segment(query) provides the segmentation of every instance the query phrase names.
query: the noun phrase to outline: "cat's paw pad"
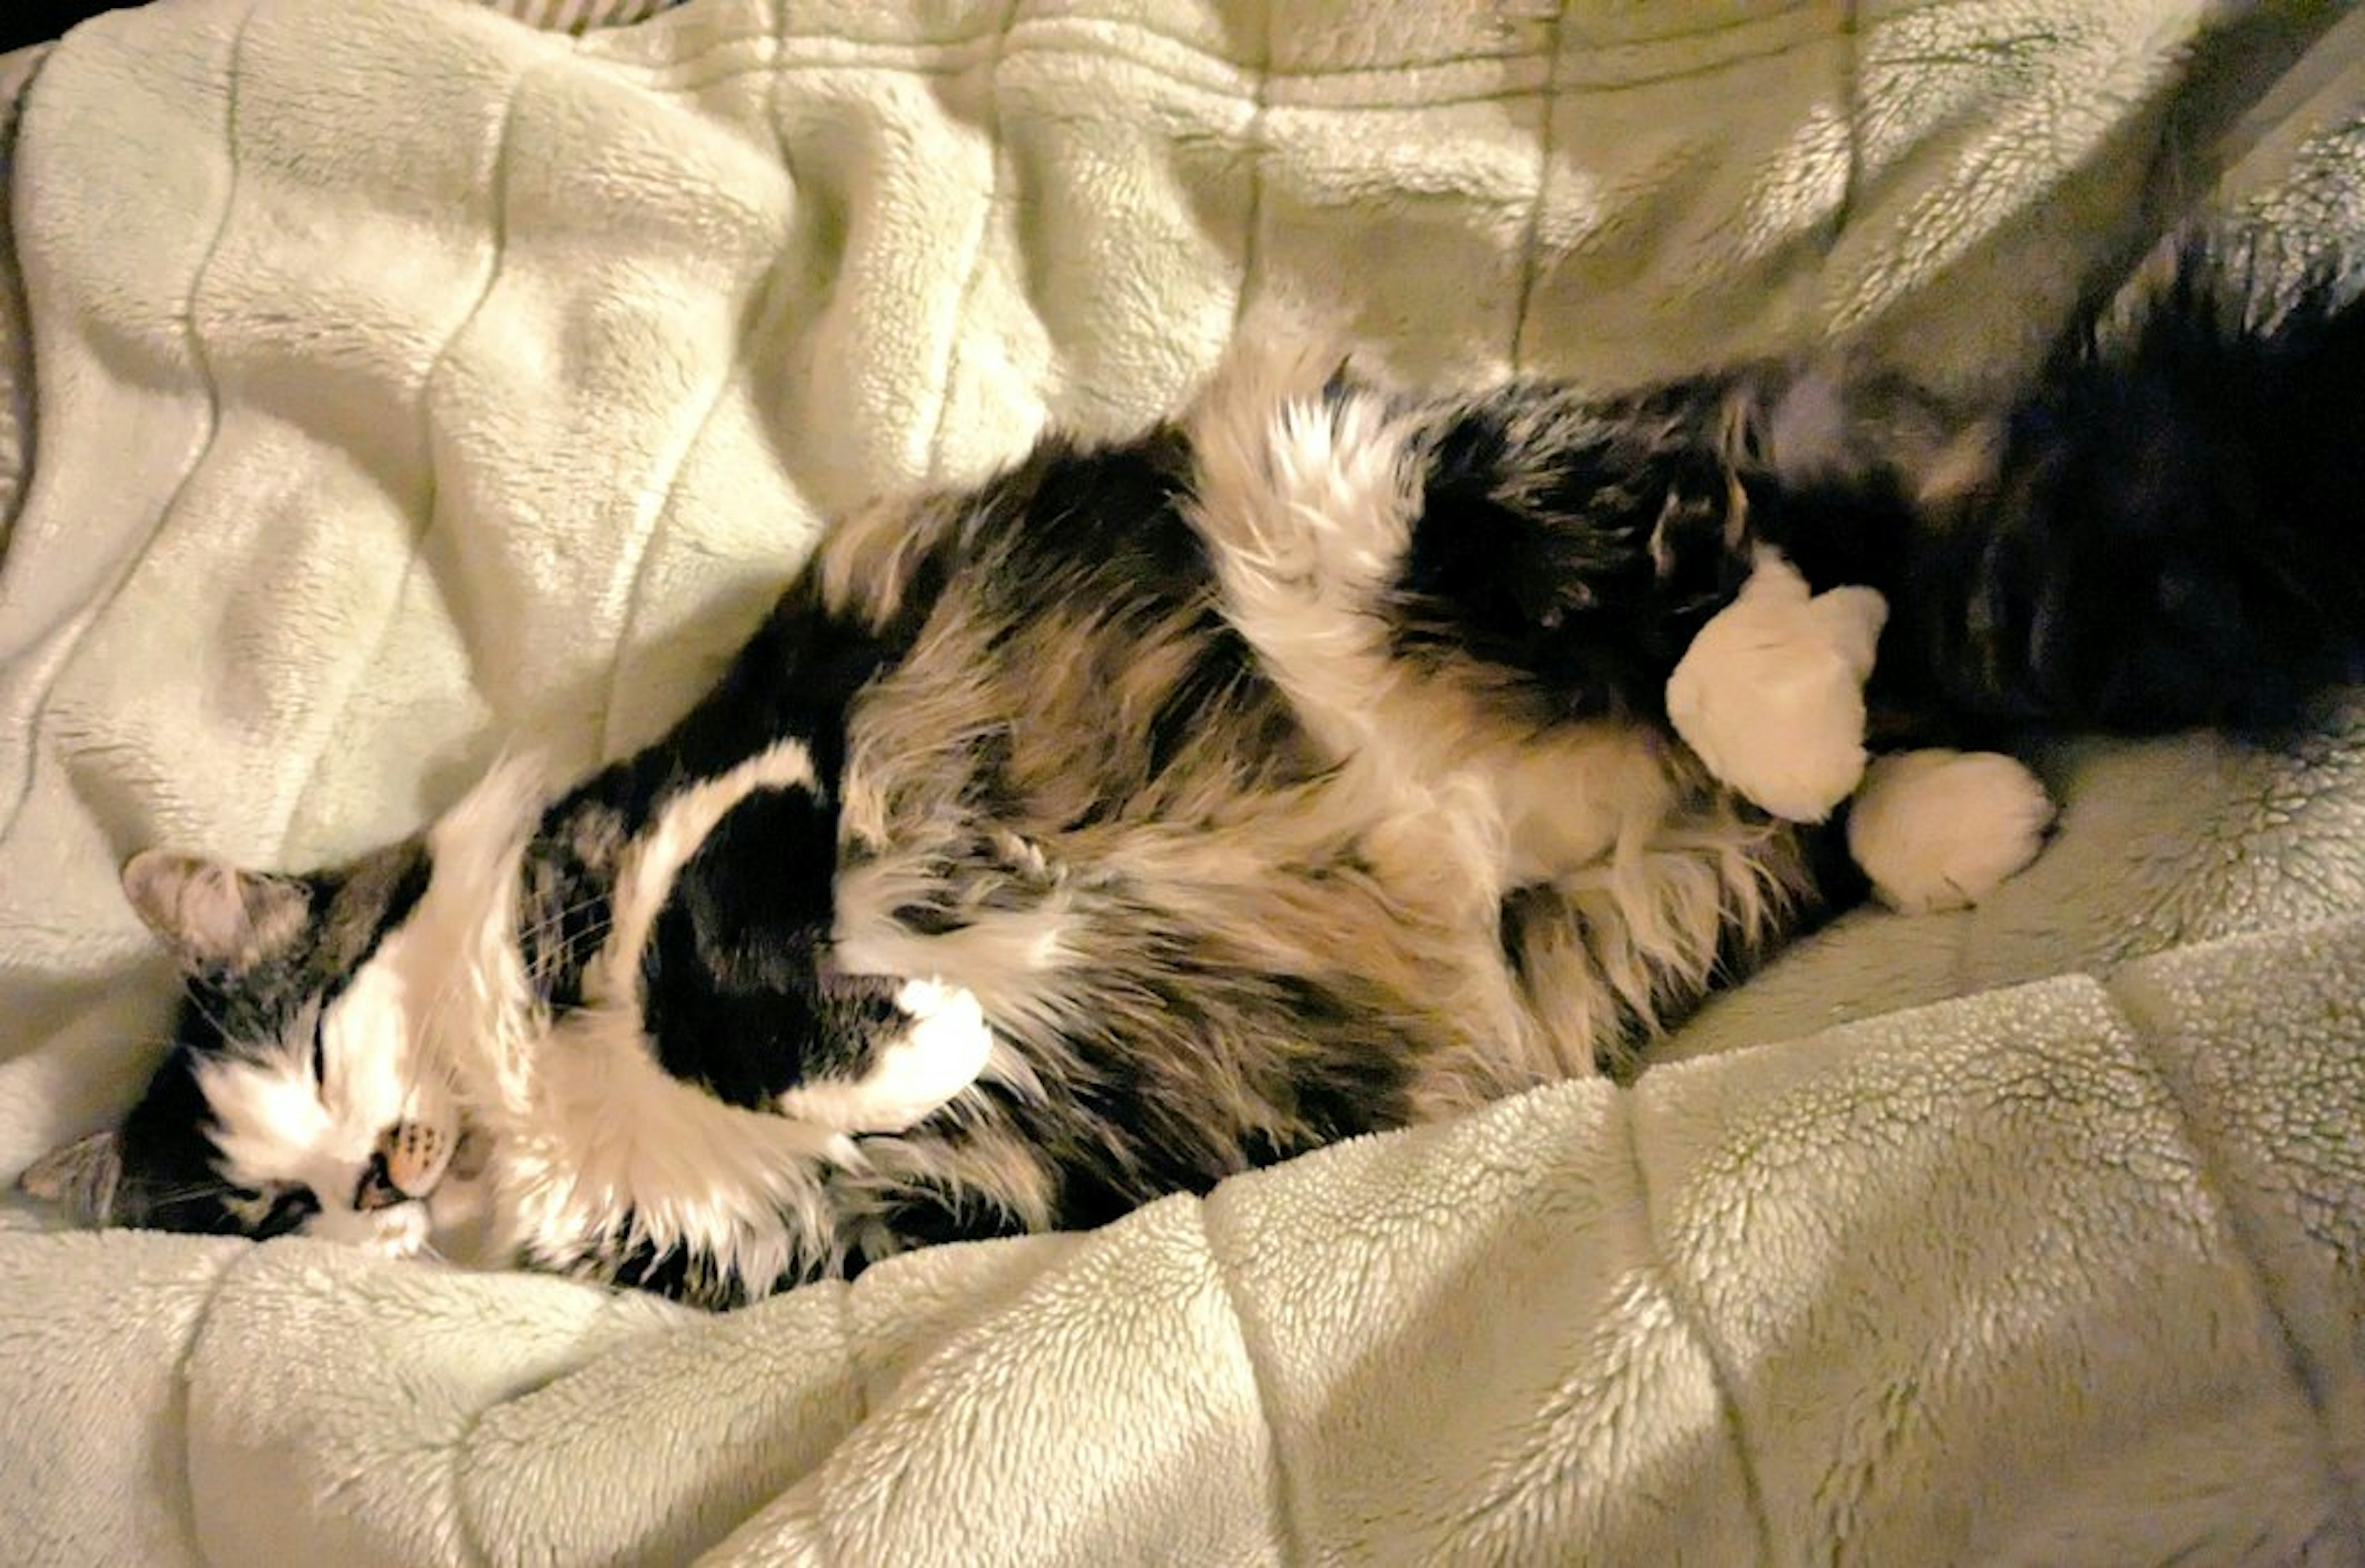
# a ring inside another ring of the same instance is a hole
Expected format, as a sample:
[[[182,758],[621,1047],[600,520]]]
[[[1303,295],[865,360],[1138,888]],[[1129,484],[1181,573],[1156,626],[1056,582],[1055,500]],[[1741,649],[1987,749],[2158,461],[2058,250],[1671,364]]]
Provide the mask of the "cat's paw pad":
[[[1856,789],[1866,768],[1864,687],[1888,607],[1879,593],[1868,588],[1848,587],[1812,595],[1803,577],[1777,553],[1766,550],[1739,596],[1701,628],[1668,681],[1665,704],[1675,730],[1717,778],[1774,816],[1795,822],[1819,822]]]
[[[1849,814],[1847,838],[1851,854],[1885,902],[1906,913],[1927,913],[1972,906],[2035,858],[2056,811],[2041,782],[2022,763],[2000,754],[1930,749],[1883,756],[1870,765]]]

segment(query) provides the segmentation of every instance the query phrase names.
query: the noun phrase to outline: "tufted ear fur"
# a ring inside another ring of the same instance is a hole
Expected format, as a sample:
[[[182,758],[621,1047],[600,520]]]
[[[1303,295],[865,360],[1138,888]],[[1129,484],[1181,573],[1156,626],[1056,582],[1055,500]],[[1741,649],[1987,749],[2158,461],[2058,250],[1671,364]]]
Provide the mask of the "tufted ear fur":
[[[44,1155],[25,1170],[17,1185],[29,1196],[62,1206],[75,1224],[95,1228],[112,1223],[116,1214],[116,1197],[121,1175],[119,1136],[111,1129],[94,1133]]]
[[[145,924],[168,946],[186,970],[239,972],[287,947],[306,928],[311,898],[305,883],[290,878],[241,871],[224,862],[151,849],[134,856],[122,868],[121,883],[126,898]]]

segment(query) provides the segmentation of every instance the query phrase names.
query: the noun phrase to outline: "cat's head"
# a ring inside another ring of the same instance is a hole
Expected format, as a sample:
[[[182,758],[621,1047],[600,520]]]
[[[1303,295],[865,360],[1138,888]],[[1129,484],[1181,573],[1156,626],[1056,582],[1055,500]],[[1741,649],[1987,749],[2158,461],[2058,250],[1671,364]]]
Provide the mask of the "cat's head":
[[[414,838],[331,870],[294,875],[244,871],[219,862],[150,850],[129,860],[121,878],[129,904],[177,958],[187,986],[171,1044],[142,1094],[118,1127],[92,1135],[36,1161],[20,1181],[27,1192],[62,1204],[83,1224],[262,1237],[301,1232],[406,1256],[475,1207],[466,1136],[444,1061],[434,1059],[419,1021],[428,999],[418,994],[420,967],[403,962],[408,920],[430,880],[429,849]]]

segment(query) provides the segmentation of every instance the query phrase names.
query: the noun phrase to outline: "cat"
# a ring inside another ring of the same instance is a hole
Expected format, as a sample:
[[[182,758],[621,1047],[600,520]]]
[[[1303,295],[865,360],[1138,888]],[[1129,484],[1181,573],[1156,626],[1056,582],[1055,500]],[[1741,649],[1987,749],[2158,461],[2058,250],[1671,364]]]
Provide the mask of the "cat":
[[[1102,1224],[1141,1204],[1359,1133],[1445,1117],[1537,1084],[1626,1067],[1648,1040],[1854,887],[1828,818],[1841,804],[1864,876],[1911,908],[1972,901],[2037,851],[2050,803],[2009,758],[1933,748],[1866,764],[1866,733],[1962,740],[2031,722],[2136,731],[2289,722],[2318,689],[2364,674],[2365,311],[2327,278],[2270,312],[2197,250],[2123,330],[2080,322],[2030,386],[1995,407],[1962,409],[1889,376],[1833,367],[1746,366],[1607,398],[1545,383],[1429,398],[1384,386],[1315,353],[1243,355],[1179,418],[1109,444],[1057,438],[980,488],[873,506],[837,523],[713,689],[654,745],[558,790],[510,760],[423,833],[342,866],[291,876],[150,850],[126,864],[124,892],[188,979],[174,1042],[123,1123],[53,1152],[22,1183],[92,1223],[266,1237],[291,1232],[575,1275],[723,1308],[936,1242]]]

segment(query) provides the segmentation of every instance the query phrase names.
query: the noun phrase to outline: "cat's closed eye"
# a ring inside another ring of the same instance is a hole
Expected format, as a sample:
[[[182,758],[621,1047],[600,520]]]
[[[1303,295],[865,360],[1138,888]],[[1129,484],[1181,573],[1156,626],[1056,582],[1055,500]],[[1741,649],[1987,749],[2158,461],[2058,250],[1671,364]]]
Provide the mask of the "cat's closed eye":
[[[253,1202],[263,1205],[261,1217],[254,1226],[253,1234],[261,1239],[294,1233],[320,1213],[321,1204],[317,1194],[308,1186],[288,1185],[265,1193],[253,1193]]]

